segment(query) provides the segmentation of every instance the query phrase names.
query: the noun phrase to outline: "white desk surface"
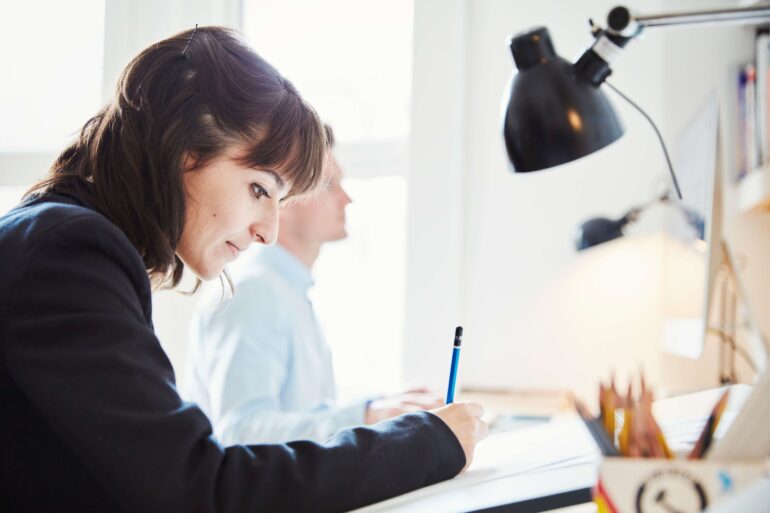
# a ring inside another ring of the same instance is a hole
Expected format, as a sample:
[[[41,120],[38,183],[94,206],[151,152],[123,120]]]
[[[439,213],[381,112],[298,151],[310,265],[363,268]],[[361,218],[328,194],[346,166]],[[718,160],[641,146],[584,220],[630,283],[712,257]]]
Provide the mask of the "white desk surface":
[[[357,510],[357,513],[397,512],[402,513],[461,513],[508,504],[592,486],[596,479],[600,453],[582,422],[575,416],[561,415],[549,423],[492,435],[478,444],[472,465],[466,473],[453,479],[427,487]],[[688,442],[696,438],[707,416],[724,389],[715,389],[658,401],[653,408],[670,441]],[[725,429],[752,389],[745,385],[733,385],[725,416]],[[592,503],[556,510],[565,513],[581,513],[596,511]]]
[[[564,508],[560,508],[555,510],[550,510],[549,513],[597,513],[597,507],[595,503],[591,502],[589,503],[581,504],[574,506]]]

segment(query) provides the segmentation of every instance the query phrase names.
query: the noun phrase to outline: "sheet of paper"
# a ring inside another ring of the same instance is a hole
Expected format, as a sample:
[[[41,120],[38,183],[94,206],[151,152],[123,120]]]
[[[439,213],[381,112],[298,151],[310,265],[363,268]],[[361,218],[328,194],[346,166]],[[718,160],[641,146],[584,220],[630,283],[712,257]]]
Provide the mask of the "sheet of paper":
[[[473,463],[466,473],[453,479],[427,487],[357,510],[356,513],[423,513],[427,512],[460,513],[588,487],[595,483],[600,454],[582,421],[575,415],[555,418],[552,422],[518,430],[502,432],[491,435],[477,446]],[[669,441],[675,447],[692,443],[697,437],[704,425],[709,412],[724,390],[716,389],[655,402],[654,410]],[[731,389],[730,400],[716,435],[719,440],[751,392],[751,387],[735,384]]]
[[[760,377],[751,393],[729,428],[722,438],[707,455],[708,459],[720,461],[761,459],[770,456],[770,406],[770,372],[765,371]]]
[[[498,491],[494,488],[495,482],[508,478],[530,474],[534,477],[538,471],[560,469],[569,472],[570,468],[593,462],[598,463],[600,456],[599,452],[582,422],[574,416],[564,420],[559,420],[546,424],[492,435],[478,444],[472,465],[465,473],[455,478],[356,511],[360,513],[373,513],[383,511],[415,512],[424,510],[427,498],[432,506],[437,508],[436,501],[442,501],[441,511],[466,511],[470,502],[475,508],[482,507],[479,501],[496,504]]]

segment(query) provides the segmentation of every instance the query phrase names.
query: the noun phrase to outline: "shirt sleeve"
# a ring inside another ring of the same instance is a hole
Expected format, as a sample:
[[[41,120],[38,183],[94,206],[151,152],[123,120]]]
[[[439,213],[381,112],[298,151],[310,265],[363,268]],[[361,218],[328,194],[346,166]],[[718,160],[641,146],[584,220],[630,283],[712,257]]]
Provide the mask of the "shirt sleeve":
[[[244,409],[232,412],[223,418],[217,427],[218,438],[225,444],[238,443],[272,443],[293,440],[309,440],[322,441],[327,439],[339,430],[364,424],[367,405],[367,400],[362,402],[343,406],[320,406],[316,409],[295,412],[291,411],[265,410],[259,409],[249,410],[247,404]]]
[[[166,512],[345,511],[448,478],[456,474],[464,464],[463,450],[449,428],[439,418],[427,413],[409,415],[372,427],[343,431],[324,443],[296,442],[281,445],[223,446],[212,437],[209,421],[196,406],[182,401],[177,393],[172,369],[153,332],[149,319],[149,287],[133,246],[106,219],[90,216],[70,220],[41,236],[32,248],[12,290],[3,348],[8,374],[61,440],[126,511]]]
[[[206,393],[215,434],[224,443],[266,443],[305,439],[319,441],[325,440],[341,429],[364,424],[367,402],[363,400],[345,405],[325,403],[303,411],[287,411],[282,404],[281,393],[288,379],[303,379],[289,375],[293,334],[273,289],[263,281],[253,279],[241,281],[235,295],[214,308],[198,310],[198,332],[193,346],[195,366],[203,368],[208,381]]]

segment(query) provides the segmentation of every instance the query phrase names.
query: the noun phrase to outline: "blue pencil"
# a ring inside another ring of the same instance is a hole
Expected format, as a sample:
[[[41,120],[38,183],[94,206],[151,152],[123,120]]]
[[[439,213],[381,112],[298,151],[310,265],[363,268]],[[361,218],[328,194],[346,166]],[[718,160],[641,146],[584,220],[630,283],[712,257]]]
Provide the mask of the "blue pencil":
[[[450,370],[449,381],[446,399],[446,404],[450,404],[453,403],[458,366],[463,330],[462,326],[458,326],[455,331],[452,358]]]

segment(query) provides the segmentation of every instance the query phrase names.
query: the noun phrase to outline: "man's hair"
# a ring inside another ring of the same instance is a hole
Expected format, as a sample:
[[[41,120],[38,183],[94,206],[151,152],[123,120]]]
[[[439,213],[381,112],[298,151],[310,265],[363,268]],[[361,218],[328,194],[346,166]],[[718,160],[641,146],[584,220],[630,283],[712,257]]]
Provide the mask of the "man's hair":
[[[324,124],[323,126],[324,128],[326,139],[327,146],[329,149],[333,149],[335,145],[335,138],[333,130],[330,125]]]
[[[222,154],[226,148],[237,143],[246,149],[238,158],[242,165],[273,170],[293,185],[288,195],[296,195],[312,189],[321,178],[327,137],[316,113],[301,97],[293,85],[230,30],[220,27],[201,27],[180,33],[150,46],[131,61],[121,75],[114,98],[83,126],[76,140],[58,156],[45,179],[31,188],[26,197],[33,197],[52,192],[68,192],[78,196],[117,225],[137,248],[155,285],[175,286],[182,276],[183,264],[175,253],[185,222],[185,193],[182,176],[185,171],[191,172]]]

